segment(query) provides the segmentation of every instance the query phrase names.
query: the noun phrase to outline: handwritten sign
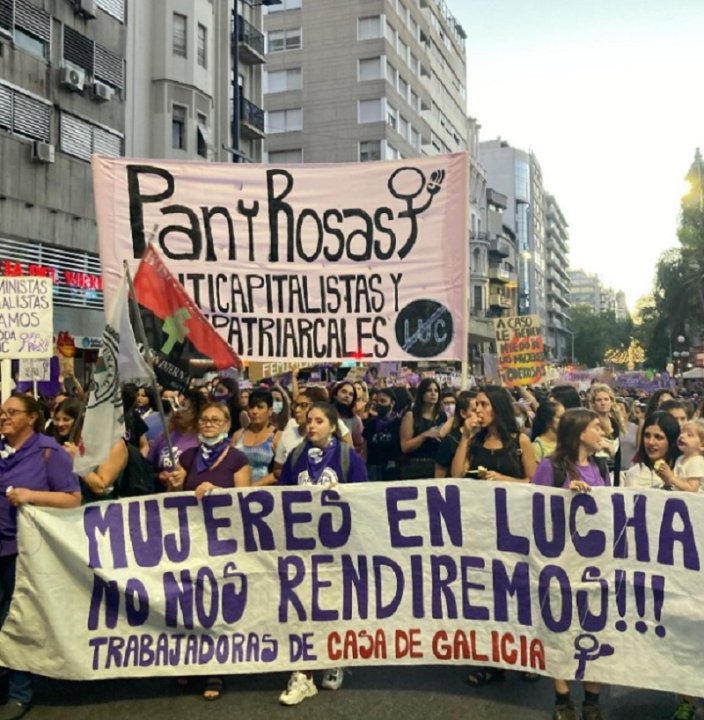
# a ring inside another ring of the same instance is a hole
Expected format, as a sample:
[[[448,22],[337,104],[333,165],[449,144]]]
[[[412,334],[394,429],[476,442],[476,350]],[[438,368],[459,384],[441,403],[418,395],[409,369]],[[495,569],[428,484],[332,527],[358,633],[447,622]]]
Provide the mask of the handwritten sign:
[[[252,488],[208,493],[202,501],[186,493],[98,503],[66,511],[24,505],[19,513],[20,539],[16,592],[0,636],[0,664],[62,678],[80,679],[262,672],[342,666],[473,663],[533,671],[549,676],[678,691],[698,697],[704,690],[699,660],[704,586],[702,569],[704,497],[698,494],[602,488],[579,494],[552,488],[448,479],[336,487]],[[55,603],[55,587],[62,587],[62,604]]]
[[[19,359],[49,358],[53,353],[53,310],[52,293],[53,285],[51,279],[44,277],[0,277],[0,358]]]
[[[539,382],[544,373],[545,364],[544,345],[540,325],[540,319],[538,315],[497,318],[494,322],[496,336],[499,370],[501,377],[509,388],[519,385],[529,385]]]
[[[142,162],[93,156],[96,211],[105,294],[109,305],[122,272],[122,260],[135,267],[155,226],[158,230],[154,239],[167,265],[214,326],[243,359],[264,361],[415,360],[419,358],[459,359],[463,356],[467,251],[468,156],[464,153],[394,162],[291,166],[287,167],[217,163]]]

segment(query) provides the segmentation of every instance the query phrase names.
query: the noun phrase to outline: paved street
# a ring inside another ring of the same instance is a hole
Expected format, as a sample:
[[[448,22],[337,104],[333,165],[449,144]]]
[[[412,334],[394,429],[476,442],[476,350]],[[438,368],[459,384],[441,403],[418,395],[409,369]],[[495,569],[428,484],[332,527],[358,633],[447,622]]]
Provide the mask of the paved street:
[[[27,717],[33,720],[134,720],[141,718],[170,720],[174,717],[211,720],[241,718],[252,720],[290,717],[311,720],[385,719],[422,720],[428,718],[504,720],[549,720],[553,696],[550,682],[545,679],[534,685],[524,683],[514,673],[503,683],[489,686],[480,690],[470,689],[465,681],[465,667],[426,667],[397,669],[389,667],[357,669],[346,677],[345,687],[339,693],[321,690],[318,696],[292,708],[281,707],[276,699],[288,680],[286,674],[229,677],[224,694],[218,702],[205,703],[196,691],[200,684],[196,678],[193,691],[182,692],[173,681],[164,679],[85,683],[41,681],[35,707]],[[604,700],[607,720],[667,720],[672,713],[674,698],[669,694],[618,687],[605,691]]]

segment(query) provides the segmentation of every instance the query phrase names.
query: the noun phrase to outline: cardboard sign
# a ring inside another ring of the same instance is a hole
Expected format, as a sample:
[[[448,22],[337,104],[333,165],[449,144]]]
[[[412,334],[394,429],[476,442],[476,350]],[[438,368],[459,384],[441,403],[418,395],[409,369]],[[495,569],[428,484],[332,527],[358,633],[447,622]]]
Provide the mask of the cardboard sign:
[[[47,358],[53,354],[53,284],[50,278],[29,276],[25,277],[0,277],[0,358],[11,359],[24,359]]]
[[[500,376],[508,387],[513,387],[519,385],[531,385],[540,381],[544,374],[545,362],[544,346],[538,314],[528,316],[515,316],[495,319],[494,324],[496,335],[499,369]]]

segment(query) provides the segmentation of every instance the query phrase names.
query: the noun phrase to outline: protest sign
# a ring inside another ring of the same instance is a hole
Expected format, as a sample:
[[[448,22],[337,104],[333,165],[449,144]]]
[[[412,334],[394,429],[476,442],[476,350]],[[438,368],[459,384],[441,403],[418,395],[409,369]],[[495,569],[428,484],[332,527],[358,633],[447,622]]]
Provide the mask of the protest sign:
[[[248,379],[253,382],[257,382],[263,379],[282,375],[295,369],[301,369],[315,367],[319,364],[303,361],[274,361],[272,362],[250,362],[248,365]]]
[[[53,285],[50,278],[42,277],[9,277],[0,277],[0,358],[21,359],[48,358],[53,354],[53,304],[52,293]]]
[[[415,360],[419,358],[460,359],[464,356],[467,276],[468,155],[463,153],[392,162],[318,165],[303,164],[286,167],[217,163],[188,163],[93,156],[94,189],[105,297],[109,306],[126,259],[133,270],[152,233],[167,266],[237,355],[250,360]]]
[[[56,677],[82,679],[262,672],[360,665],[476,664],[535,671],[544,675],[703,694],[704,684],[699,661],[704,575],[701,571],[704,531],[696,520],[704,511],[704,498],[700,494],[601,488],[585,494],[544,487],[449,479],[320,487],[254,488],[210,492],[200,501],[189,492],[97,503],[66,511],[24,505],[19,512],[20,547],[16,591],[0,636],[0,664]],[[56,588],[61,588],[62,602],[56,603]]]
[[[543,377],[545,364],[544,346],[539,315],[500,317],[494,321],[500,375],[507,387],[536,384]]]

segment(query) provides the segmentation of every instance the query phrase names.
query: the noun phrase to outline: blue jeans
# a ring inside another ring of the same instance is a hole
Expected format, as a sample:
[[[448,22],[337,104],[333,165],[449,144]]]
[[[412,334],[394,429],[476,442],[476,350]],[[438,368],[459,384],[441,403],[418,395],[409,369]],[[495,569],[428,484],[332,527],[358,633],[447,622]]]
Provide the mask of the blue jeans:
[[[8,613],[15,585],[16,554],[11,556],[0,557],[0,628],[3,625]],[[9,669],[9,689],[8,693],[9,699],[24,703],[29,704],[33,697],[33,675],[28,672]]]

